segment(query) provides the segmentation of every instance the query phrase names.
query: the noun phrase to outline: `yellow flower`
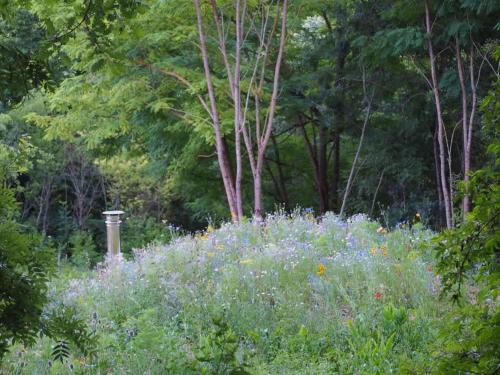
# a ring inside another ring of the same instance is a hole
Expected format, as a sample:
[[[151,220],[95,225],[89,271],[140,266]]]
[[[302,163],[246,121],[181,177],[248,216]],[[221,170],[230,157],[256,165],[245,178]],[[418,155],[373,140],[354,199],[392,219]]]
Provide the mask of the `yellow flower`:
[[[381,253],[383,256],[387,256],[388,254],[388,247],[385,245],[384,244],[381,248]]]
[[[249,258],[250,259],[245,259],[240,261],[241,264],[252,264],[253,262],[253,260]]]
[[[212,257],[216,254],[213,252],[208,252],[207,255],[208,257]]]
[[[218,250],[223,250],[224,249],[224,245],[222,244],[217,244],[216,247]]]
[[[376,247],[372,247],[370,250],[371,255],[375,256],[377,254],[378,250]]]
[[[201,234],[197,237],[201,240],[208,240],[209,238],[209,237],[208,233],[205,233]]]
[[[320,276],[321,276],[325,273],[326,269],[326,266],[322,263],[320,263],[318,269],[317,275]]]
[[[77,358],[73,361],[77,364],[79,365],[83,365],[87,362],[86,361],[84,357],[80,357],[78,358]]]
[[[207,228],[207,232],[210,233],[214,231],[214,228],[210,223]]]

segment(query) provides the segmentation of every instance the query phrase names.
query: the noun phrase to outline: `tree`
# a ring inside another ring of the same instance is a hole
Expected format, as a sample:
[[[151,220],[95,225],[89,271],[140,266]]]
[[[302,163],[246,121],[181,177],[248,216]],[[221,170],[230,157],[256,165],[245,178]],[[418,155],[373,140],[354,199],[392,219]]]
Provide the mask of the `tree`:
[[[37,17],[26,9],[11,3],[0,6],[0,79],[2,83],[0,87],[0,111],[17,103],[34,88],[41,86],[52,86],[57,75],[57,71],[53,67],[54,59],[50,58],[50,53],[47,43],[46,33]]]
[[[407,65],[426,82],[432,95],[435,115],[436,141],[435,155],[436,163],[436,181],[439,188],[438,194],[445,219],[446,227],[451,228],[456,222],[455,217],[454,194],[459,176],[467,181],[471,166],[474,125],[477,119],[477,103],[481,95],[488,87],[489,78],[498,76],[498,72],[491,62],[491,48],[487,39],[489,34],[494,29],[499,8],[496,4],[488,1],[449,1],[441,2],[427,1],[423,3],[409,0],[394,3],[386,12],[387,18],[392,24],[377,32],[370,40],[374,43],[368,48],[383,54],[407,58]],[[461,150],[456,141],[455,133],[458,125],[462,125],[463,140]],[[466,193],[462,205],[462,211],[467,212],[470,208],[470,203]],[[461,152],[459,161],[456,155],[457,151]]]
[[[51,252],[41,248],[39,239],[34,236],[24,232],[21,225],[15,220],[17,213],[18,206],[15,200],[14,191],[7,186],[7,179],[18,173],[23,167],[21,160],[26,160],[23,150],[16,150],[0,143],[0,265],[0,328],[0,360],[7,350],[11,342],[21,342],[25,344],[30,344],[34,341],[41,327],[42,310],[47,300],[46,294],[48,277],[51,269]]]
[[[218,104],[213,82],[213,71],[210,66],[207,38],[200,1],[194,0],[196,11],[200,45],[210,104],[210,115],[214,128],[219,162],[233,219],[238,221],[243,217],[242,184],[243,170],[241,148],[241,137],[243,136],[248,155],[254,182],[254,216],[260,220],[263,214],[262,197],[262,176],[267,146],[271,137],[277,101],[280,73],[286,39],[286,29],[288,13],[288,0],[284,0],[281,9],[277,2],[275,20],[269,20],[275,7],[262,2],[250,5],[246,1],[236,0],[235,15],[235,30],[234,65],[230,60],[226,42],[227,36],[223,22],[224,14],[216,1],[211,1],[211,5],[219,47],[223,58],[225,70],[234,106],[234,125],[236,161],[236,174],[234,185],[230,178],[230,174],[224,161]],[[261,109],[264,96],[266,69],[269,62],[273,40],[278,31],[277,26],[281,17],[281,24],[278,50],[273,72],[271,96],[269,100],[269,107],[264,116]],[[250,82],[244,82],[247,86],[246,101],[242,103],[242,55],[246,47],[247,64],[251,70]],[[246,124],[250,117],[247,113],[252,100],[255,108],[252,118],[255,122],[255,141],[251,138],[250,126]],[[245,46],[246,39],[254,37],[259,43],[251,49]]]
[[[449,297],[457,304],[443,325],[437,362],[441,370],[446,372],[495,373],[500,367],[500,313],[497,301],[500,276],[499,262],[500,252],[500,174],[498,168],[500,164],[500,146],[498,130],[500,111],[498,100],[500,85],[498,79],[495,88],[483,99],[481,107],[485,114],[485,124],[492,141],[488,148],[491,157],[487,165],[473,173],[470,179],[466,182],[464,194],[469,194],[474,207],[467,215],[466,220],[453,230],[447,230],[437,238],[437,248],[438,270],[443,282],[443,295]],[[498,47],[496,57],[500,57]]]

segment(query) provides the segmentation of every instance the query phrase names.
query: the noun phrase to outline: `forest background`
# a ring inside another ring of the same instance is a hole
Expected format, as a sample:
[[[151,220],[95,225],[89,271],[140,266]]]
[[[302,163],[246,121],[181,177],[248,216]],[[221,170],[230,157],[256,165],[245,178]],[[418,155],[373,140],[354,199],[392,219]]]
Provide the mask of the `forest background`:
[[[331,211],[342,214],[365,213],[390,225],[407,222],[417,214],[432,228],[452,227],[470,207],[468,196],[457,196],[459,183],[488,160],[484,149],[493,135],[483,130],[479,102],[492,87],[500,72],[495,57],[498,33],[498,5],[493,1],[391,1],[285,2],[286,14],[278,3],[243,2],[240,10],[231,2],[201,4],[198,20],[192,1],[48,1],[4,2],[0,27],[2,54],[0,112],[1,156],[7,184],[15,189],[20,206],[20,220],[46,235],[58,247],[60,257],[70,257],[84,241],[86,247],[103,251],[102,210],[116,208],[126,211],[125,251],[154,239],[168,224],[191,231],[232,216],[234,220],[280,209],[309,208],[319,215]]]

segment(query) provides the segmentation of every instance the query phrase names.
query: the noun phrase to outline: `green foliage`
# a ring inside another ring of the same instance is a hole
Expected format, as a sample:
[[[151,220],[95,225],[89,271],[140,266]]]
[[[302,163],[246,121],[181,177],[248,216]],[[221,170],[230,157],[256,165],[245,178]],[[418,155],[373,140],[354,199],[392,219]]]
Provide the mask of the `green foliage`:
[[[65,273],[51,283],[51,304],[76,313],[78,318],[95,336],[95,355],[88,357],[69,340],[70,352],[63,365],[53,362],[54,372],[69,373],[68,366],[94,373],[136,374],[145,372],[178,374],[254,373],[306,374],[403,372],[404,366],[429,357],[430,344],[436,340],[436,326],[446,305],[438,300],[436,280],[425,244],[433,234],[418,227],[394,230],[385,234],[377,231],[379,224],[358,216],[345,223],[331,213],[318,222],[311,216],[275,214],[259,225],[250,221],[239,224],[225,224],[219,229],[209,228],[206,232],[178,238],[170,244],[137,251],[133,260],[92,271]],[[13,354],[7,357],[3,369],[8,372],[23,362],[28,363],[24,372],[35,373],[43,369],[54,348],[54,342],[41,340],[20,358]]]
[[[0,112],[19,102],[28,94],[31,89],[42,85],[48,87],[54,84],[53,67],[49,58],[50,54],[47,43],[47,37],[42,25],[36,15],[21,7],[16,7],[13,1],[9,4],[0,5],[0,79],[2,83],[0,90]]]
[[[134,249],[140,249],[153,244],[163,244],[168,243],[180,233],[172,226],[165,223],[158,223],[154,218],[140,219],[142,218],[127,217],[122,227],[122,250],[124,254],[131,255]]]
[[[248,220],[178,239],[179,225],[188,232],[225,222],[228,215],[209,116],[201,102],[208,101],[192,1],[122,0],[0,0],[0,358],[7,358],[6,373],[80,372],[129,374],[148,373],[258,373],[315,374],[330,373],[491,372],[498,371],[499,210],[499,84],[487,95],[498,75],[498,0],[390,0],[292,1],[290,6],[287,41],[272,139],[265,155],[263,190],[266,210],[284,209],[259,225]],[[439,235],[436,266],[427,242],[432,235],[422,224],[440,228],[439,183],[434,103],[429,87],[429,40],[433,43],[447,138],[450,187],[461,186],[456,203],[467,193],[475,208],[454,230]],[[230,155],[234,155],[234,113],[225,64],[214,36],[218,33],[207,1],[201,3],[224,140]],[[262,93],[251,92],[251,81],[260,75],[251,63],[264,52],[255,31],[259,29],[260,12],[269,7],[273,18],[275,2],[246,2],[249,22],[242,59],[241,97],[252,108],[255,93],[262,95],[263,118],[274,71],[264,71]],[[457,182],[463,175],[461,87],[457,69],[458,55],[465,60],[467,103],[471,104],[473,84],[483,104],[473,125],[472,167],[482,166],[466,185]],[[363,127],[367,98],[374,89],[373,105],[346,211],[382,218],[386,228],[357,215],[345,223],[330,213],[314,219],[314,210],[337,212]],[[122,248],[128,259],[114,268],[99,265],[105,246],[102,211],[112,208],[123,209]],[[234,1],[219,1],[230,63],[234,57]],[[245,158],[243,172],[245,211],[250,213],[252,172]],[[61,278],[48,281],[55,255],[51,248],[57,248]],[[433,29],[429,36],[424,27],[425,5],[430,9]],[[273,43],[263,64],[271,67],[277,48]],[[250,109],[246,112],[247,127],[256,127],[257,120]],[[296,205],[310,208],[306,215],[289,214]],[[452,306],[435,296],[440,290],[458,305]],[[222,309],[224,317],[210,319]]]
[[[498,262],[500,251],[500,147],[498,135],[498,118],[500,113],[498,99],[500,86],[497,81],[496,87],[483,102],[482,109],[487,112],[486,125],[493,134],[492,142],[488,149],[491,156],[491,162],[473,174],[469,184],[464,187],[464,193],[470,194],[475,208],[456,229],[445,232],[437,238],[437,267],[442,276],[443,292],[458,304],[450,313],[443,327],[437,361],[442,374],[452,369],[460,373],[495,373],[500,366],[500,312],[499,303],[500,271]]]
[[[62,362],[70,357],[72,350],[91,358],[96,355],[96,351],[97,339],[96,332],[91,330],[83,319],[79,317],[76,309],[72,306],[67,306],[63,304],[57,304],[54,306],[49,306],[43,320],[42,333],[47,336],[56,341],[52,349],[51,355],[55,362],[58,360]]]
[[[52,353],[52,356],[55,361],[59,360],[62,364],[70,355],[70,351],[69,347],[68,342],[64,341],[65,340],[61,340],[55,343]]]
[[[46,301],[47,283],[52,262],[53,254],[49,249],[40,246],[40,239],[23,231],[23,227],[14,220],[16,207],[13,192],[5,186],[5,182],[0,181],[0,314],[0,359],[5,355],[11,342],[19,342],[28,345],[33,343],[40,329],[42,312]]]
[[[200,341],[195,356],[196,360],[194,365],[195,369],[206,375],[224,374],[229,375],[242,375],[251,374],[247,370],[249,364],[246,358],[248,354],[242,349],[239,337],[229,325],[223,316],[214,316],[212,319],[213,326],[210,330],[208,335],[200,337]]]
[[[71,255],[70,259],[71,263],[78,267],[81,267],[87,269],[92,267],[96,265],[98,261],[102,260],[102,255],[97,252],[95,243],[90,233],[82,231],[75,231],[70,236],[69,240]]]

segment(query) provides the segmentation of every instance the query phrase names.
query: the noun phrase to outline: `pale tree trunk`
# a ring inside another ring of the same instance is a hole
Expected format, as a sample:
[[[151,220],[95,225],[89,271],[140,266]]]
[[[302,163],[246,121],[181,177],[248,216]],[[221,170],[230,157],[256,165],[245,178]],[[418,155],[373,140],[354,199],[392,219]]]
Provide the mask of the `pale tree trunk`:
[[[340,131],[336,130],[333,134],[333,166],[332,185],[331,189],[332,193],[331,202],[332,200],[332,209],[338,212],[339,202],[339,194],[340,172],[340,144],[341,146],[340,137]]]
[[[339,194],[340,172],[340,136],[341,130],[345,124],[345,91],[343,87],[344,78],[345,62],[350,50],[350,46],[345,37],[345,28],[339,25],[334,29],[326,12],[322,12],[322,16],[324,20],[333,42],[335,50],[338,51],[335,64],[335,89],[338,93],[339,98],[337,104],[333,107],[336,117],[337,126],[332,126],[332,132],[331,132],[333,152],[333,171],[331,189],[331,208],[338,212],[340,204]]]
[[[50,207],[52,192],[53,178],[50,174],[45,177],[43,181],[42,188],[39,199],[39,209],[37,217],[36,224],[37,228],[41,229],[42,233],[45,235],[47,231],[48,227],[48,214]]]
[[[371,217],[373,214],[373,213],[375,206],[377,196],[381,186],[385,171],[385,167],[381,172],[380,176],[379,181],[373,196],[371,207],[369,216]]]
[[[431,67],[431,80],[430,82],[434,97],[438,126],[438,134],[437,134],[439,149],[439,169],[441,184],[441,189],[443,197],[443,203],[445,208],[446,228],[453,228],[453,208],[451,198],[451,193],[447,182],[448,180],[446,170],[446,157],[445,130],[442,112],[439,88],[439,84],[437,76],[437,71],[435,57],[431,36],[432,30],[432,26],[430,18],[430,13],[427,1],[425,4],[425,18],[429,58]]]
[[[243,171],[242,168],[241,145],[242,119],[241,96],[240,80],[241,82],[241,52],[243,41],[243,29],[245,13],[246,1],[244,1],[243,10],[241,6],[241,0],[236,0],[236,40],[235,63],[233,86],[234,114],[235,138],[236,166],[236,201],[238,214],[241,219],[243,216],[242,188]]]
[[[461,95],[462,117],[463,150],[463,158],[464,166],[463,164],[464,180],[466,181],[468,180],[468,176],[470,165],[470,157],[467,149],[468,139],[468,130],[469,126],[468,119],[468,115],[467,92],[465,84],[465,78],[462,55],[458,39],[457,37],[455,43],[457,67],[460,85]],[[462,211],[464,218],[470,207],[469,196],[465,194],[462,204]]]
[[[328,165],[327,150],[328,145],[327,138],[327,130],[322,124],[319,133],[319,156],[318,160],[319,174],[318,176],[320,189],[320,213],[325,214],[329,209],[329,200],[328,177],[327,169]]]
[[[286,40],[286,30],[288,11],[288,0],[284,0],[282,7],[282,17],[280,41],[279,45],[278,54],[275,65],[274,73],[273,86],[269,108],[267,115],[267,121],[261,138],[256,139],[258,147],[257,152],[257,160],[254,178],[254,216],[258,221],[261,220],[264,213],[262,203],[262,172],[266,149],[272,132],[278,94],[280,72],[281,68]]]
[[[339,214],[341,216],[343,215],[345,210],[347,201],[352,185],[354,177],[356,164],[357,164],[364,139],[365,133],[371,114],[371,110],[374,93],[374,91],[371,96],[368,100],[368,104],[367,106],[366,113],[358,146],[351,168],[347,183],[345,189],[341,207]]]
[[[279,18],[278,14],[266,43],[266,34],[269,11],[264,12],[261,30],[256,29],[265,56],[261,65],[260,53],[256,56],[255,68],[252,75],[245,103],[242,103],[241,92],[241,76],[242,52],[245,39],[245,20],[247,9],[247,0],[236,0],[235,9],[234,25],[236,34],[234,56],[234,66],[231,62],[226,43],[226,30],[221,11],[216,0],[210,0],[214,20],[217,32],[217,38],[227,76],[234,108],[236,174],[234,182],[230,177],[230,173],[219,160],[233,219],[240,220],[243,215],[243,205],[242,190],[243,170],[241,140],[242,134],[248,154],[254,181],[254,216],[260,220],[263,214],[262,201],[262,173],[265,159],[265,151],[271,135],[278,92],[279,77],[286,35],[288,0],[283,0],[282,9],[282,21],[280,45],[274,71],[273,89],[262,133],[260,127],[260,105],[259,101],[262,93],[267,58],[272,40]],[[220,129],[220,121],[218,113],[218,106],[213,85],[206,42],[207,37],[203,29],[203,21],[200,0],[194,0],[196,11],[200,43],[210,103],[210,112],[216,135],[216,141],[219,137]],[[254,153],[253,143],[246,125],[246,115],[253,84],[259,66],[261,66],[261,83],[255,91],[256,137],[255,136],[256,149]]]
[[[443,225],[444,201],[442,192],[441,181],[440,169],[439,152],[439,147],[437,139],[438,127],[439,126],[435,126],[433,137],[433,142],[434,160],[435,164],[436,182],[436,187],[438,195],[439,219],[439,226],[442,227]]]
[[[472,137],[472,131],[477,103],[477,93],[475,80],[473,47],[471,46],[469,67],[471,94],[471,106],[470,113],[468,113],[468,95],[466,87],[465,69],[460,46],[458,38],[456,38],[456,53],[457,67],[459,78],[461,93],[462,117],[463,149],[463,166],[464,180],[467,185],[470,179],[470,164]],[[471,206],[470,197],[466,190],[463,200],[462,205],[463,214],[464,218],[470,212]]]
[[[195,6],[197,18],[197,23],[200,42],[200,46],[208,92],[210,104],[210,113],[215,135],[216,145],[216,149],[220,171],[222,176],[227,199],[233,221],[238,221],[241,219],[237,204],[235,187],[231,176],[231,172],[228,168],[228,158],[226,146],[224,146],[220,120],[218,112],[215,91],[212,80],[212,75],[210,67],[205,33],[203,29],[203,21],[200,3],[200,0],[193,0]]]
[[[467,142],[464,153],[465,154],[464,163],[465,176],[464,178],[466,183],[468,183],[470,179],[471,163],[471,154],[472,142],[473,128],[477,105],[478,100],[477,95],[477,82],[479,81],[481,69],[479,71],[477,79],[474,78],[474,53],[473,46],[471,46],[470,55],[469,73],[470,75],[471,97],[471,109],[469,117],[469,121]],[[467,193],[464,198],[464,212],[466,213],[470,212],[471,208],[470,196]]]

